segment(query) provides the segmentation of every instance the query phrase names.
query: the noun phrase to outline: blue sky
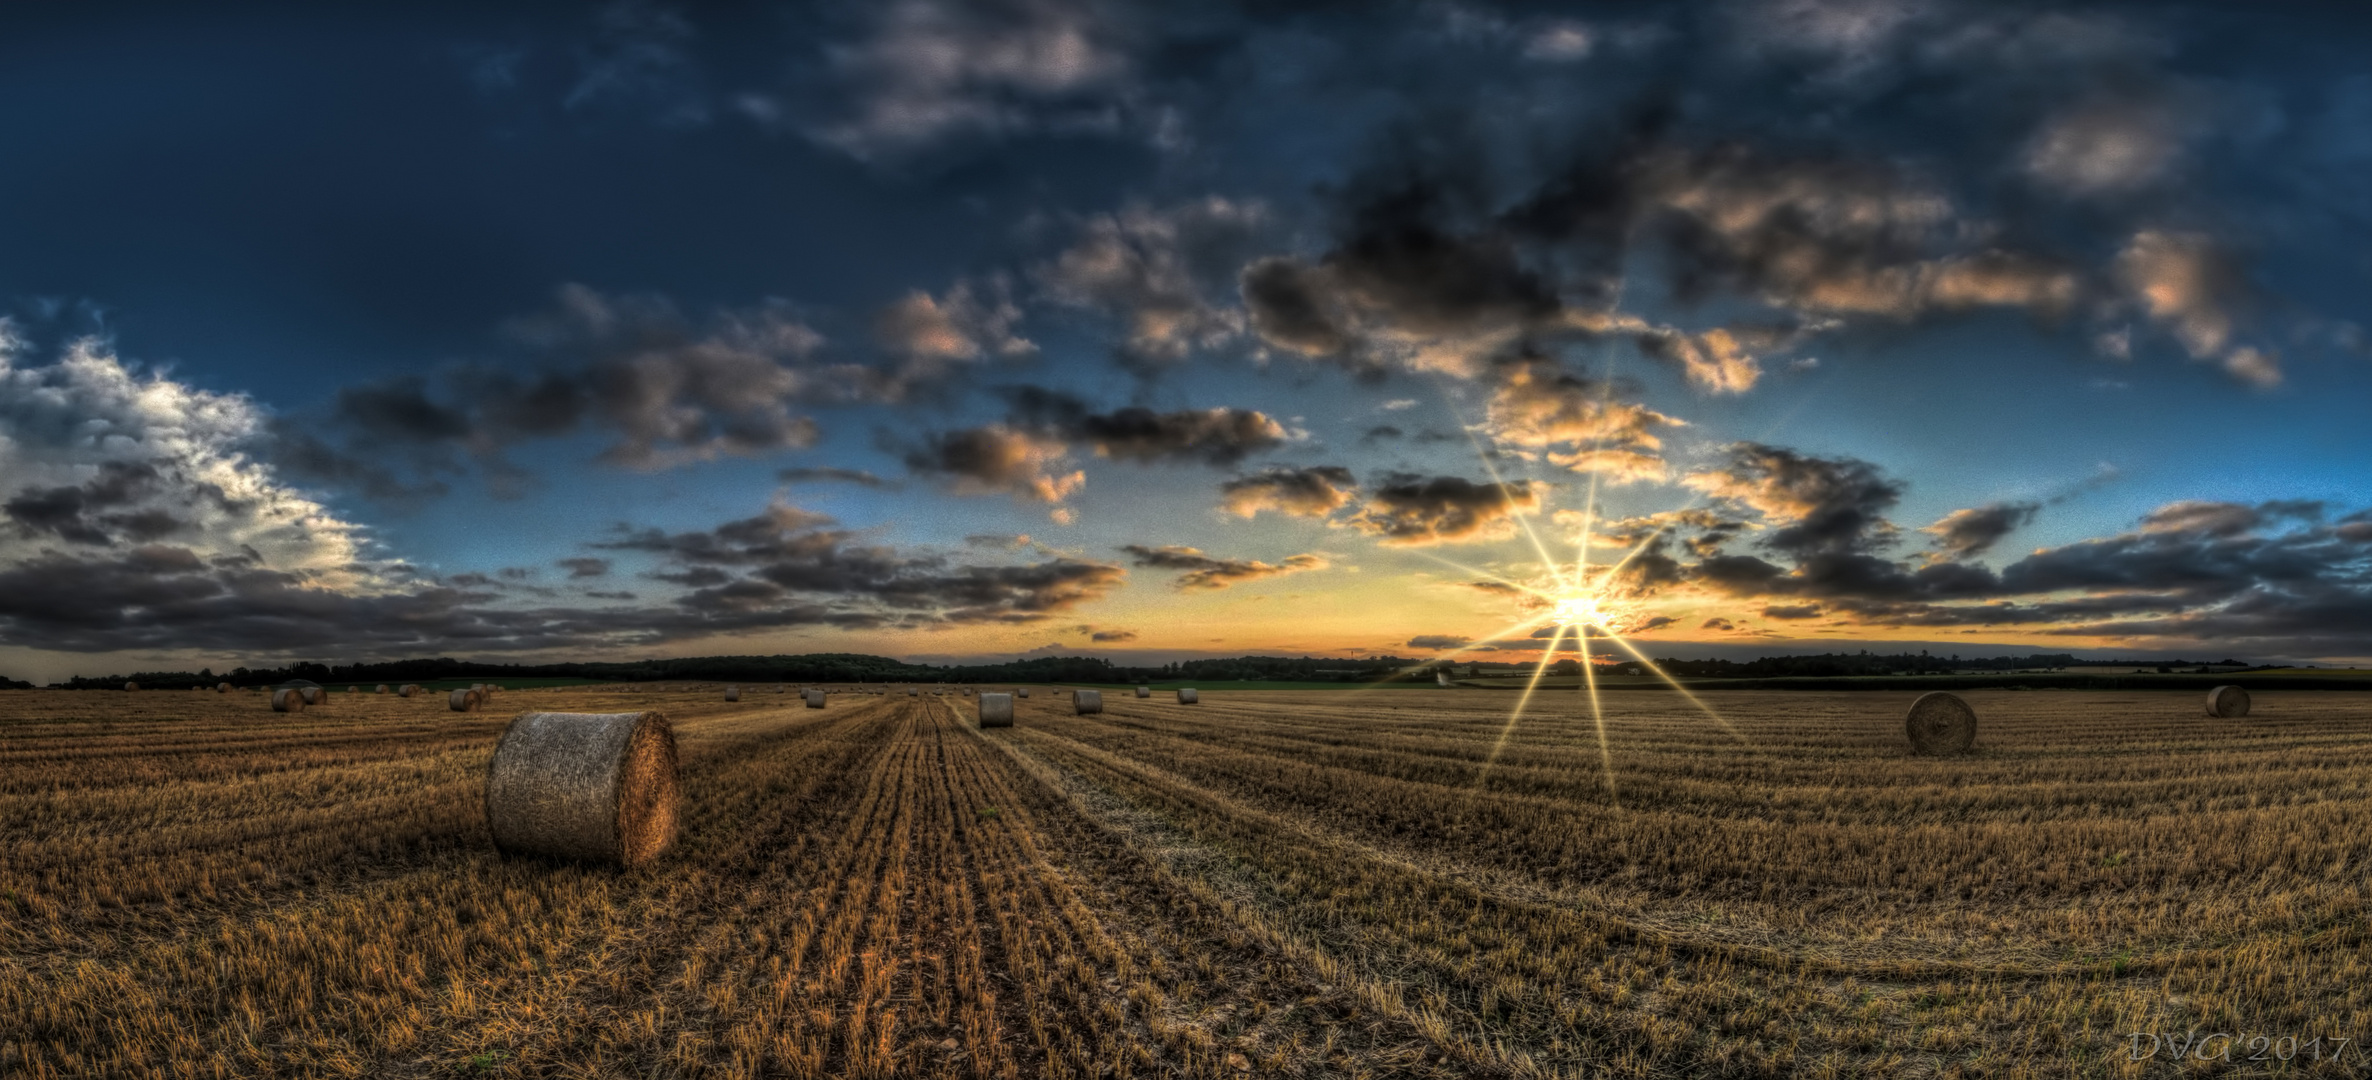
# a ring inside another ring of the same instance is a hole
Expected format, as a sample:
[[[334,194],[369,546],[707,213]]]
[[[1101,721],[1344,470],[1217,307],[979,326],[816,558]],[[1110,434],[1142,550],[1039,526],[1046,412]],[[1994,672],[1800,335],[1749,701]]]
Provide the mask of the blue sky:
[[[1525,658],[1558,597],[1584,593],[1649,652],[1831,649],[1837,641],[2337,661],[2372,658],[2365,296],[2372,80],[2358,71],[2367,27],[2343,8],[1758,0],[1683,6],[1417,3],[1335,7],[912,1],[879,4],[70,7],[8,12],[0,39],[0,253],[0,671],[30,679],[159,665],[441,654],[525,658],[850,650],[935,658],[1083,651],[1132,660],[1271,651]]]

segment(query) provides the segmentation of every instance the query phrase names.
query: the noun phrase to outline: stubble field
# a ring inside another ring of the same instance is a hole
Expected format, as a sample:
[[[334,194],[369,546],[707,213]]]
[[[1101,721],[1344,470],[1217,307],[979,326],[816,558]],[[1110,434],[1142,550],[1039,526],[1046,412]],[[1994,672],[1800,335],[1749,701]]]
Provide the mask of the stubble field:
[[[2371,1062],[2372,996],[2365,899],[2372,849],[2372,694],[2263,694],[2249,720],[2210,720],[2190,693],[1970,692],[1983,724],[1973,757],[1920,760],[1904,752],[1905,693],[1712,693],[1719,724],[1669,692],[1609,694],[1604,749],[1576,694],[1547,697],[1510,730],[1511,694],[1490,691],[1206,692],[1195,707],[1108,691],[1100,717],[1040,689],[1009,729],[977,730],[969,697],[835,694],[821,711],[774,693],[639,692],[594,687],[507,692],[486,715],[453,714],[436,700],[334,694],[327,709],[279,716],[255,694],[0,693],[0,1076],[1964,1076],[2361,1075]],[[479,801],[494,740],[517,711],[665,711],[682,745],[686,833],[673,854],[628,872],[497,856]]]

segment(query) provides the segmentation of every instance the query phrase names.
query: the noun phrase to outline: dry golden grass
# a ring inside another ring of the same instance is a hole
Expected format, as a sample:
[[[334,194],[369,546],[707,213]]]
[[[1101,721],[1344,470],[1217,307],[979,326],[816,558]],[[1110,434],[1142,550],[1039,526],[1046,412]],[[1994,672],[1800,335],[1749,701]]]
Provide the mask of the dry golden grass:
[[[727,704],[709,689],[634,694],[588,689],[513,691],[492,714],[451,714],[442,699],[334,693],[325,708],[274,715],[260,694],[0,693],[0,1076],[229,1076],[2130,1076],[2178,1074],[2168,1060],[2126,1061],[2128,1031],[2372,1037],[2364,900],[2372,850],[2372,694],[2266,694],[2247,720],[2204,718],[2193,694],[1970,692],[1981,726],[1973,756],[1914,759],[1903,745],[1904,693],[1710,694],[1722,724],[1663,692],[1609,694],[1606,749],[1571,693],[1507,728],[1512,695],[1485,691],[1214,692],[1197,707],[1123,695],[1085,717],[1061,696],[1016,700],[1016,727],[979,732],[965,697],[835,695],[821,712],[786,694]],[[684,841],[649,867],[621,872],[495,855],[479,804],[492,744],[514,711],[666,711],[682,744]],[[2359,1075],[2372,1059],[2351,1042],[2344,1062],[2193,1062],[2184,1075]]]

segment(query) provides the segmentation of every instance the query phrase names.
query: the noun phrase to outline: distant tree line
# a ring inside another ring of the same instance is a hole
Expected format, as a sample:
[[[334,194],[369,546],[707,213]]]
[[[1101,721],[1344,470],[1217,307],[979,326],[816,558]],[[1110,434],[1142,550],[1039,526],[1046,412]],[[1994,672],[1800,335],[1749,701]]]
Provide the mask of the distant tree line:
[[[440,658],[342,665],[302,662],[275,668],[237,668],[227,672],[152,672],[73,678],[55,686],[70,689],[117,689],[130,680],[160,691],[228,682],[238,686],[270,685],[298,679],[325,684],[397,683],[463,679],[569,678],[621,682],[693,681],[770,682],[1037,682],[1268,681],[1370,683],[1432,679],[1427,662],[1391,655],[1355,659],[1263,656],[1194,660],[1150,666],[1124,666],[1091,656],[1044,657],[993,664],[937,666],[861,654],[826,654],[696,657],[616,663],[501,664]],[[1903,653],[1888,655],[1865,652],[1771,657],[1743,661],[1658,659],[1656,663],[1675,676],[1699,678],[1752,678],[1945,674],[1957,671],[2008,671],[2124,665],[2175,669],[2244,666],[2241,661],[2084,661],[2067,654],[1982,658]],[[0,678],[0,689],[33,689],[30,683]]]
[[[1707,678],[1739,678],[1849,676],[1877,676],[1897,674],[1940,674],[1958,671],[2011,671],[2062,668],[2085,663],[2068,654],[2038,654],[2020,657],[1969,658],[1933,656],[1928,653],[1873,654],[1866,651],[1854,654],[1843,653],[1759,658],[1747,661],[1659,659],[1654,662],[1675,676]]]
[[[1389,656],[1354,660],[1250,656],[1221,660],[1200,660],[1152,666],[1123,666],[1093,657],[1044,657],[993,664],[936,666],[860,654],[695,657],[618,663],[498,664],[442,658],[336,665],[302,662],[274,668],[239,667],[228,672],[152,672],[72,678],[55,686],[68,689],[117,689],[130,680],[150,689],[171,690],[228,682],[238,686],[269,685],[299,679],[325,684],[401,683],[461,679],[571,678],[624,682],[690,681],[775,682],[1142,682],[1183,679],[1206,681],[1332,681],[1362,683],[1400,679],[1418,661]]]

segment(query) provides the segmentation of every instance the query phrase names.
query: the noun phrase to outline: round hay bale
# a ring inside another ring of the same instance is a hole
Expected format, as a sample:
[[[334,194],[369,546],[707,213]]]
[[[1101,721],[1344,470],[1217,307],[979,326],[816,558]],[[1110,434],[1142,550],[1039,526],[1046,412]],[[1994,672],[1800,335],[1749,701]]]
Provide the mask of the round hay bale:
[[[1102,702],[1100,690],[1079,690],[1074,693],[1075,713],[1083,715],[1102,712]]]
[[[1012,694],[985,692],[978,696],[978,721],[981,728],[1013,726],[1014,717],[1014,699]]]
[[[285,713],[301,713],[305,708],[307,703],[301,690],[293,688],[283,688],[271,691],[270,705],[273,711]]]
[[[806,707],[812,709],[821,709],[826,707],[826,695],[824,691],[818,690],[806,690],[803,695]]]
[[[416,684],[404,684],[397,691],[398,695],[405,698],[411,698],[418,692],[419,688]]]
[[[741,698],[741,690],[737,687],[732,687],[725,690],[724,699],[729,702],[738,702]]]
[[[1018,697],[1025,699],[1031,696],[1031,690],[1027,688],[1021,688],[1016,691]]]
[[[2236,685],[2217,686],[2208,693],[2206,710],[2209,716],[2220,718],[2243,718],[2249,715],[2251,707],[2251,697],[2245,689]]]
[[[232,691],[232,685],[226,682],[220,682],[216,688],[218,693],[228,693]]]
[[[317,686],[302,688],[301,693],[307,707],[316,707],[326,703],[326,690]]]
[[[389,686],[385,684],[378,684],[374,692],[379,695],[387,695],[390,691]]]
[[[1176,703],[1188,705],[1198,704],[1199,700],[1198,691],[1194,688],[1181,688],[1176,691]]]
[[[920,693],[919,688],[909,688],[908,693],[909,697],[919,697]]]
[[[471,689],[454,689],[448,696],[449,710],[456,712],[477,712],[483,703],[481,696],[478,691]]]
[[[141,688],[137,681],[127,681],[124,685],[123,689],[127,692],[138,692]]]
[[[1934,691],[1923,695],[1914,702],[1906,717],[1906,732],[1914,754],[1926,756],[1954,755],[1969,752],[1976,734],[1976,714],[1961,698],[1948,692]]]
[[[1140,699],[1145,699],[1150,697],[1152,692],[1149,686],[1140,685],[1135,688],[1135,696]]]
[[[657,857],[673,843],[678,832],[680,793],[676,748],[669,722],[661,713],[649,711],[611,714],[523,713],[508,725],[489,766],[485,808],[495,843],[502,852],[608,862],[631,867]]]
[[[360,687],[351,685],[347,688],[349,693],[360,693]]]

